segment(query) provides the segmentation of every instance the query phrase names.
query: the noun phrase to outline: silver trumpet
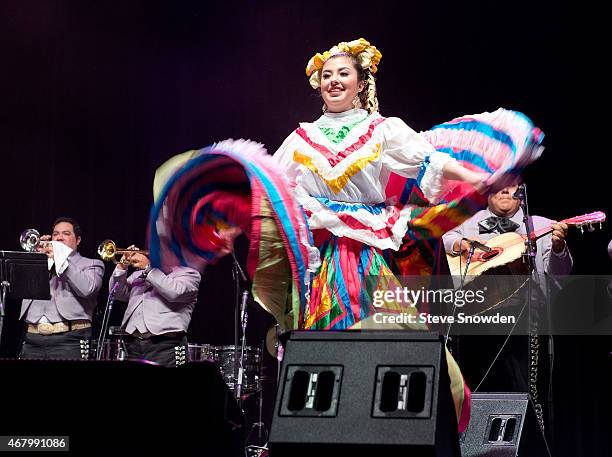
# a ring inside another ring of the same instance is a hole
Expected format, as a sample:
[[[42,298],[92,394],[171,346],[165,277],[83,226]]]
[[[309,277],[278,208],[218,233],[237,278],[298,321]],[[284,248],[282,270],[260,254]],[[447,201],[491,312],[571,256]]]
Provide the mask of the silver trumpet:
[[[21,233],[20,238],[20,244],[23,250],[30,252],[37,252],[38,248],[43,244],[50,242],[51,241],[47,241],[41,240],[41,236],[39,232],[35,229],[27,229]]]

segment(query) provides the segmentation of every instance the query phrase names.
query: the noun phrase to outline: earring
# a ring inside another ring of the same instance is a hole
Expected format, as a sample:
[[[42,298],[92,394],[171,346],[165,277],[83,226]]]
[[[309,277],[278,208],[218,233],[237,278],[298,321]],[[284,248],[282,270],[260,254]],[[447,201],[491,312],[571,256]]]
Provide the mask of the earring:
[[[327,110],[327,106],[324,104],[322,107],[322,111],[324,114]]]
[[[361,101],[359,97],[359,95],[356,95],[352,103],[354,109],[361,109],[362,107]]]

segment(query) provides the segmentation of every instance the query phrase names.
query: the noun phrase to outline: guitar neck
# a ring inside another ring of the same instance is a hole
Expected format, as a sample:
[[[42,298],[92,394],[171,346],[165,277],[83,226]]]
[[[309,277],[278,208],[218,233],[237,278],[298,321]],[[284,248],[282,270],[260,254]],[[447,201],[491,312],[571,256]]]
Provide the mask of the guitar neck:
[[[552,225],[550,225],[534,231],[534,239],[538,239],[552,232],[553,230]],[[569,226],[573,226],[577,225],[573,218],[571,219],[566,219],[559,222],[564,223]]]
[[[553,230],[552,226],[548,226],[534,231],[534,235],[533,238],[536,240],[552,232]]]

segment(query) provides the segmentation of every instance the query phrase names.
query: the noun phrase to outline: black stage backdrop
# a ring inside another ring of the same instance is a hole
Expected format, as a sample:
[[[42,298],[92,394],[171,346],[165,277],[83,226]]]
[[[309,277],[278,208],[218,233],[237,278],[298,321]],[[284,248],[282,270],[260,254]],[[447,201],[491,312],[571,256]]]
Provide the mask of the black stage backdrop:
[[[147,1],[95,2],[48,0],[1,0],[0,5],[0,249],[18,249],[18,235],[31,226],[46,234],[54,217],[68,214],[81,222],[83,230],[82,254],[93,257],[99,241],[110,237],[120,246],[143,244],[152,197],[152,172],[171,155],[227,138],[249,138],[264,143],[272,153],[299,121],[312,120],[319,116],[322,103],[310,88],[303,70],[308,58],[338,42],[365,36],[384,53],[377,80],[382,115],[399,116],[418,131],[462,114],[494,110],[501,106],[525,112],[546,132],[546,153],[526,174],[532,213],[559,219],[600,209],[610,213],[610,174],[605,107],[605,28],[599,7],[584,1],[565,7],[560,2],[492,1],[383,2]],[[557,338],[556,342],[555,409],[553,456],[612,455],[606,419],[611,408],[609,370],[612,338]],[[206,271],[189,338],[194,342],[232,345],[234,293],[230,262],[226,259]],[[610,274],[612,266],[605,249],[611,233],[607,225],[603,231],[584,236],[573,232],[569,238],[578,274]],[[248,344],[260,345],[272,319],[251,302]],[[275,378],[273,358],[267,356],[268,378]],[[242,240],[238,252],[244,262],[246,241]],[[274,390],[274,381],[267,381],[266,393]],[[198,386],[183,386],[195,394]]]

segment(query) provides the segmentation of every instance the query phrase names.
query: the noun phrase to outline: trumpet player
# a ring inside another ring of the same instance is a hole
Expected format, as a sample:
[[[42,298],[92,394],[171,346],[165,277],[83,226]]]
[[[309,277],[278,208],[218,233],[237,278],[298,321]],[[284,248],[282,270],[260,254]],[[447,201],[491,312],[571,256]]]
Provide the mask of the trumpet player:
[[[44,253],[55,262],[50,272],[50,300],[22,300],[21,318],[25,321],[26,329],[20,356],[24,359],[84,359],[88,358],[92,316],[97,303],[97,296],[102,284],[104,272],[104,265],[101,261],[84,257],[78,253],[78,247],[81,241],[81,228],[76,220],[66,217],[60,217],[53,222],[52,235],[41,236],[41,241],[46,241],[38,246],[37,250]],[[57,258],[62,250],[64,259],[59,266]]]
[[[128,357],[149,360],[168,367],[175,367],[186,362],[187,339],[186,334],[197,299],[201,276],[197,270],[187,267],[174,267],[169,273],[152,267],[145,251],[135,251],[134,253],[126,252],[122,257],[110,279],[109,290],[113,291],[117,300],[128,302],[121,326],[129,335],[126,342]],[[134,270],[128,277],[128,270],[131,266]],[[127,249],[138,250],[134,245]]]

